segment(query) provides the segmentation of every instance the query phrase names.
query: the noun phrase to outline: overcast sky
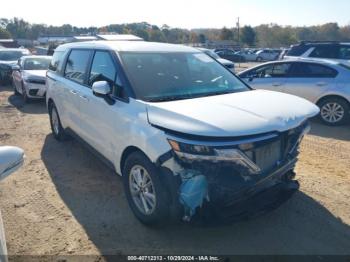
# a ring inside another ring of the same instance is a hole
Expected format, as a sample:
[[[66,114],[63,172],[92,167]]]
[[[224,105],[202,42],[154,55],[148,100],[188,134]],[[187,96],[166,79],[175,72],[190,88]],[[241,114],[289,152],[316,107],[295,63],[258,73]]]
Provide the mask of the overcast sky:
[[[33,23],[42,23],[55,25],[70,24],[78,26],[101,26],[114,23],[148,22],[159,26],[166,24],[172,27],[190,28],[211,28],[234,27],[238,16],[241,20],[241,24],[258,25],[264,23],[275,23],[283,25],[315,25],[330,22],[337,22],[341,25],[350,24],[350,0],[214,0],[138,0],[125,0],[121,1],[115,0],[82,1],[78,0],[58,0],[54,1],[44,0],[3,0],[0,9],[0,17],[10,18],[19,17]]]

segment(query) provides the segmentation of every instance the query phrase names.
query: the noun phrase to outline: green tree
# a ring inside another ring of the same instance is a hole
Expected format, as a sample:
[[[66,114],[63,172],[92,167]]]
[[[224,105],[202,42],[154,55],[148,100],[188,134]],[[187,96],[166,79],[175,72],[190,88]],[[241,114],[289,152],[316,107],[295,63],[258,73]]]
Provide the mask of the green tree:
[[[201,33],[200,35],[199,33],[199,42],[203,44],[206,43],[206,38],[205,34]]]
[[[223,40],[232,40],[234,37],[233,31],[225,27],[221,29],[220,35],[220,39]]]
[[[7,30],[0,27],[0,39],[10,39],[11,37],[11,35]]]
[[[241,39],[242,43],[246,44],[248,46],[254,46],[256,41],[256,33],[254,29],[250,26],[244,26],[241,31]]]

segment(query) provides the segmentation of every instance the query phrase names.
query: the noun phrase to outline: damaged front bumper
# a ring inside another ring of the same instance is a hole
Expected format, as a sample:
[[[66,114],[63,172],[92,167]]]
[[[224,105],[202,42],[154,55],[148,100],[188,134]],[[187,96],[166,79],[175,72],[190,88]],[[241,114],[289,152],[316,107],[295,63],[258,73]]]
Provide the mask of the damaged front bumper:
[[[219,217],[231,220],[253,216],[276,207],[290,197],[299,187],[298,182],[293,180],[295,175],[293,171],[297,160],[299,145],[303,137],[309,130],[309,125],[305,122],[303,125],[283,133],[275,133],[229,141],[205,141],[195,142],[171,136],[171,144],[174,150],[159,158],[158,165],[171,171],[174,175],[179,177],[181,182],[177,190],[177,198],[183,208],[183,220],[188,221],[195,217]],[[172,144],[173,140],[184,144]],[[197,150],[198,154],[194,154],[191,150]]]

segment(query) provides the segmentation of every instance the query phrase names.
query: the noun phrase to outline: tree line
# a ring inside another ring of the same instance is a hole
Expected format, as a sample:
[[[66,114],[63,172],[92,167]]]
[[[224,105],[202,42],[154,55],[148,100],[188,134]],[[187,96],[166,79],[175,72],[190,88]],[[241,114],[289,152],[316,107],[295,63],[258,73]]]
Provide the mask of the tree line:
[[[133,34],[143,38],[147,41],[151,41],[175,43],[190,44],[205,43],[209,41],[230,40],[234,42],[239,43],[243,46],[258,47],[286,47],[299,41],[304,40],[310,40],[345,41],[350,42],[350,25],[340,26],[336,23],[327,23],[322,25],[297,27],[287,26],[282,26],[275,24],[265,24],[254,27],[246,25],[238,30],[238,28],[207,29],[194,29],[190,30],[179,28],[173,28],[167,25],[159,27],[146,22],[121,24],[112,24],[101,27],[78,27],[67,24],[60,26],[55,26],[43,24],[33,24],[19,18],[8,19],[4,18],[0,18],[0,39],[4,39],[8,38],[36,40],[39,36],[46,35],[64,36],[77,35],[94,35],[100,33],[108,33],[113,32],[121,34]]]

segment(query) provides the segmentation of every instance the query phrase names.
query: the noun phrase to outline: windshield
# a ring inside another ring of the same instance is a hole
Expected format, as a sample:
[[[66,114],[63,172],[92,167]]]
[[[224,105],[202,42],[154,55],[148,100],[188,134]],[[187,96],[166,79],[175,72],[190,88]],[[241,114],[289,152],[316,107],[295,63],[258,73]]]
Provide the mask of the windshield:
[[[133,86],[136,98],[152,102],[176,100],[237,92],[250,90],[246,85],[245,85],[235,76],[212,58],[202,53],[149,53],[127,52],[121,52],[120,55],[123,62],[126,73]]]
[[[0,51],[0,60],[5,61],[16,61],[23,56],[23,53],[20,51]]]
[[[47,70],[49,66],[51,59],[49,58],[27,58],[26,60],[25,58],[23,69],[26,70]]]

